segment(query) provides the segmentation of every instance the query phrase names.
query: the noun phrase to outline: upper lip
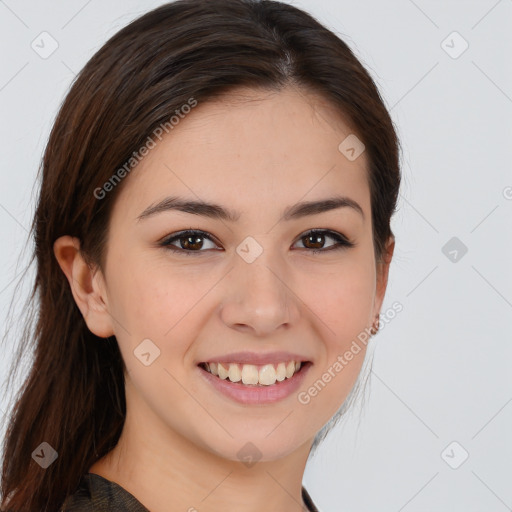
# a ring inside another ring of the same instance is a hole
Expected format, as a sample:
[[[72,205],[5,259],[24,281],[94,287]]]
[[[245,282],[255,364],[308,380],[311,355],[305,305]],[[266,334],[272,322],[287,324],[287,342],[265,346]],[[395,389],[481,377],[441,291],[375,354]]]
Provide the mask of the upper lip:
[[[201,362],[230,363],[262,365],[269,364],[275,364],[292,361],[303,362],[309,361],[308,358],[298,354],[284,351],[269,353],[257,353],[246,351],[241,352],[237,352],[207,359]]]

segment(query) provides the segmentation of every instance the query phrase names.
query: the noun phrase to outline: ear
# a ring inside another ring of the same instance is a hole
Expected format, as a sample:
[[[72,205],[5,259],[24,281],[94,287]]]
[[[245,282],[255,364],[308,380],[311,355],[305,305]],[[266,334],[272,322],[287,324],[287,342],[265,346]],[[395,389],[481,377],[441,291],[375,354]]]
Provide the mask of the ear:
[[[394,235],[388,238],[381,260],[377,262],[376,291],[376,295],[374,301],[374,307],[373,316],[374,318],[380,314],[380,313],[386,290],[388,281],[389,267],[392,259],[395,246],[395,240]]]
[[[114,334],[112,318],[107,310],[108,304],[105,283],[100,269],[91,268],[84,259],[80,251],[80,242],[78,238],[65,235],[58,238],[54,243],[53,250],[60,267],[67,278],[75,301],[83,316],[90,331],[100,337],[106,338]]]

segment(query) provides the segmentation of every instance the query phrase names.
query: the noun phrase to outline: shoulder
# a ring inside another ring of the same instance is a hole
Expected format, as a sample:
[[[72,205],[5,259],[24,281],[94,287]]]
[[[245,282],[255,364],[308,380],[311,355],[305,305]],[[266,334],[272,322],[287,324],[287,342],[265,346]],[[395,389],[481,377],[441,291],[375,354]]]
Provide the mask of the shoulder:
[[[135,497],[117,483],[110,481],[99,475],[92,473],[86,473],[81,479],[78,487],[74,493],[67,497],[59,512],[113,512],[117,511],[130,512],[150,512]],[[302,486],[302,495],[304,502],[310,512],[319,512],[312,500],[306,489]]]
[[[113,512],[117,511],[130,512],[150,512],[135,497],[117,483],[110,481],[99,475],[91,473],[86,473],[81,479],[78,487],[74,493],[66,498],[59,512]]]

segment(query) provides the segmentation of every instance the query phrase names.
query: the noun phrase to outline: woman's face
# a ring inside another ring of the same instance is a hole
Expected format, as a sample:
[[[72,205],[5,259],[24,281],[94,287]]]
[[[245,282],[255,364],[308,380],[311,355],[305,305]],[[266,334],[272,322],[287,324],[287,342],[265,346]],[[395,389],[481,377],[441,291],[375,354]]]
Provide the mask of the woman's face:
[[[365,344],[357,340],[379,312],[385,289],[387,265],[379,275],[374,256],[366,154],[349,151],[354,136],[338,147],[353,132],[315,95],[290,88],[278,92],[241,90],[222,101],[199,103],[139,164],[125,179],[111,216],[104,280],[104,298],[126,367],[126,393],[131,427],[160,438],[179,439],[233,461],[247,455],[267,460],[279,458],[310,442],[341,405],[354,384],[364,359]],[[206,372],[204,365],[209,362],[222,362],[234,381],[241,377],[248,383],[257,377],[267,384],[232,383]],[[282,374],[291,361],[302,361],[302,370],[289,379]],[[148,209],[169,198],[181,203],[207,203],[173,208],[170,200],[151,214]],[[324,201],[347,199],[345,206]],[[202,234],[181,234],[184,230],[199,230]],[[348,240],[353,246],[342,245],[337,237]]]

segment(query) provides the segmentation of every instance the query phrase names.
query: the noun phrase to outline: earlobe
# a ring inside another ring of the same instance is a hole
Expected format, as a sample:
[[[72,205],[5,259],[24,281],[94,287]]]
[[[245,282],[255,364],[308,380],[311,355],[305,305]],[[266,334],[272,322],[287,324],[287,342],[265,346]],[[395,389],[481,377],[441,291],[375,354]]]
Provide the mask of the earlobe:
[[[112,319],[108,311],[105,291],[99,270],[90,267],[83,257],[80,251],[80,242],[78,238],[66,235],[58,238],[54,243],[53,250],[58,263],[68,281],[74,299],[83,316],[90,331],[99,336],[105,338],[114,335]]]

